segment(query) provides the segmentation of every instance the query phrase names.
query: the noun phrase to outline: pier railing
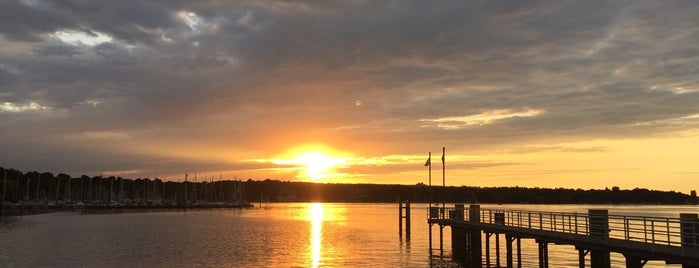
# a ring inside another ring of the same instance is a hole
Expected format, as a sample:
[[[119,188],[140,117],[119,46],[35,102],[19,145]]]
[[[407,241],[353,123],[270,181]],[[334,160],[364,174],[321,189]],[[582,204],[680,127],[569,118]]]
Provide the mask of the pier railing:
[[[615,239],[640,242],[656,245],[678,246],[695,248],[699,246],[699,241],[694,238],[699,236],[699,225],[693,222],[689,223],[677,218],[617,215],[604,215],[604,220],[597,220],[601,216],[584,213],[578,213],[491,209],[490,209],[480,209],[479,218],[479,223],[496,224],[514,227],[579,235],[594,236],[599,235]],[[470,221],[468,207],[464,210],[438,207],[431,207],[428,211],[428,217],[432,219],[438,219],[454,221]]]

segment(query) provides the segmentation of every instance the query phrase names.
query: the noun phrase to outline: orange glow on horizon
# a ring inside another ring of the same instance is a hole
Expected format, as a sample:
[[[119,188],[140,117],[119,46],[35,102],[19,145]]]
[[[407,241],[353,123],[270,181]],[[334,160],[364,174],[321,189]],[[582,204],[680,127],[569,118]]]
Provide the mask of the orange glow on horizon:
[[[279,159],[274,160],[273,163],[280,165],[290,165],[296,167],[299,171],[298,177],[308,179],[312,181],[319,181],[326,178],[341,176],[342,173],[336,173],[336,168],[345,165],[351,158],[348,153],[338,151],[323,145],[312,144],[296,147],[288,151]]]

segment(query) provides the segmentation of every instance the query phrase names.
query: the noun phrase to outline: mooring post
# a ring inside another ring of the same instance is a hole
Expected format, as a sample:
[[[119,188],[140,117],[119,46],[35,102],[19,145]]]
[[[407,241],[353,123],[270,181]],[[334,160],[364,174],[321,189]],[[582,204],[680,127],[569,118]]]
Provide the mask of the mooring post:
[[[405,215],[406,227],[406,241],[410,241],[411,233],[411,216],[410,201],[408,200],[406,200],[405,211],[406,209]]]
[[[599,239],[609,239],[609,223],[608,210],[590,209],[588,210],[589,218],[589,236]],[[610,252],[601,250],[591,250],[590,255],[591,268],[611,268]]]
[[[471,267],[482,267],[482,251],[481,244],[482,246],[481,235],[481,230],[477,229],[471,229],[469,237],[470,250],[471,262]],[[469,205],[469,222],[480,222],[480,205]]]
[[[410,203],[407,199],[404,204],[402,200],[399,200],[399,234],[402,238],[403,232],[403,223],[405,220],[405,227],[406,241],[410,240],[411,227],[410,220]],[[405,213],[402,212],[405,210]]]
[[[403,230],[402,232],[403,224],[403,205],[402,200],[399,200],[399,236],[401,236],[402,238]]]
[[[680,216],[681,242],[682,253],[683,257],[688,256],[699,253],[699,214],[693,213],[681,213]],[[699,264],[695,264],[683,263],[681,268],[699,268]]]

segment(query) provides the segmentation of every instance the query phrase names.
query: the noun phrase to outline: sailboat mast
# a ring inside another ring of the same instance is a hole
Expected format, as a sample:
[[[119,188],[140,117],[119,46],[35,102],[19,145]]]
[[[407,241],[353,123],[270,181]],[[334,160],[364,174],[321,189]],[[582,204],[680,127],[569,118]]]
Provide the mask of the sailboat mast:
[[[112,203],[114,200],[114,179],[116,178],[112,177],[110,179],[110,201],[108,202]]]
[[[27,180],[25,190],[24,189],[25,195],[25,204],[29,199],[29,194],[30,188],[29,190],[30,182],[30,178],[31,177],[27,176]]]
[[[19,192],[19,175],[16,176],[15,185],[15,190],[13,195],[13,199],[15,203],[19,201],[18,200],[17,196]]]
[[[35,200],[39,201],[39,188],[40,184],[41,174],[38,175],[38,180],[36,190]]]
[[[3,188],[3,201],[7,200],[6,199],[6,184],[7,176],[7,172],[8,171],[4,170]]]
[[[154,174],[153,185],[152,200],[155,201],[156,197],[156,185],[157,187],[156,180],[157,178]]]
[[[124,178],[122,177],[120,181],[120,185],[119,198],[119,202],[121,205],[123,197],[124,190],[123,192],[124,182]]]
[[[97,199],[101,201],[103,201],[102,196],[102,176],[100,173],[100,176],[98,178],[98,197]]]
[[[55,201],[58,202],[59,198],[60,181],[60,176],[57,176],[56,193],[55,197]]]
[[[71,178],[69,174],[68,176],[68,184],[67,188],[68,186],[67,192],[68,202],[72,201],[71,191],[72,185],[72,176]]]

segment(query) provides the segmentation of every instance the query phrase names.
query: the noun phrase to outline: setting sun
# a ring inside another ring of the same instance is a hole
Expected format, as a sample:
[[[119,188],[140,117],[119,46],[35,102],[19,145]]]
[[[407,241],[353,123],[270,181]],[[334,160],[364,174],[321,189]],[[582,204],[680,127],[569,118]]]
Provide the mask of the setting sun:
[[[338,173],[336,169],[344,165],[350,159],[346,153],[339,152],[333,149],[320,145],[303,145],[290,150],[280,159],[273,161],[275,164],[290,165],[299,170],[298,177],[304,179],[308,179],[314,181],[319,181],[324,178],[341,176],[343,173]]]
[[[298,163],[306,166],[306,173],[310,178],[315,180],[329,175],[328,173],[332,171],[336,165],[344,164],[345,160],[340,158],[333,158],[328,156],[321,152],[307,152],[299,155],[293,160]]]

